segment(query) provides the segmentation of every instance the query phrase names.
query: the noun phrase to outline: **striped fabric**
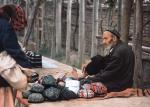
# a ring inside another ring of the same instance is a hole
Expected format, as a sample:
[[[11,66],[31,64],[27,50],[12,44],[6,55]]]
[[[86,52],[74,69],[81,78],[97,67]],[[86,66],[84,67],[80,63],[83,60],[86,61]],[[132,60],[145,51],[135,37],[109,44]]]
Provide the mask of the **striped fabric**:
[[[83,98],[90,99],[88,98],[93,98],[94,96],[94,92],[91,90],[81,89],[80,91],[79,89],[78,96],[78,97]]]
[[[27,24],[27,19],[26,19],[24,10],[19,6],[16,6],[15,9],[16,13],[16,17],[11,19],[12,27],[13,25],[14,30],[19,31],[23,30]]]
[[[102,96],[107,94],[107,90],[106,86],[105,86],[100,82],[94,82],[96,83],[86,84],[82,85],[82,88],[83,89],[79,90],[78,95],[80,98],[92,98],[96,96]]]
[[[29,61],[32,66],[32,67],[37,68],[42,68],[42,56],[29,50],[28,50],[25,52],[27,57]]]

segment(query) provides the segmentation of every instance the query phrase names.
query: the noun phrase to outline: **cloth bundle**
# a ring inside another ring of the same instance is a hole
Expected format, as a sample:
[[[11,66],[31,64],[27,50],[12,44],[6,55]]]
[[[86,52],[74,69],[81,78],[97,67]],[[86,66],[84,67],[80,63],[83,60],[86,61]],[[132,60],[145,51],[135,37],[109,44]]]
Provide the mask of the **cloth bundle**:
[[[71,79],[72,78],[66,78],[65,83],[65,87],[69,89],[67,90],[70,90],[77,94],[80,88],[80,81]]]
[[[107,90],[106,86],[105,86],[100,82],[94,82],[96,83],[86,84],[82,85],[80,91],[79,89],[78,96],[81,98],[92,98],[96,96],[105,96],[103,95],[107,94]]]

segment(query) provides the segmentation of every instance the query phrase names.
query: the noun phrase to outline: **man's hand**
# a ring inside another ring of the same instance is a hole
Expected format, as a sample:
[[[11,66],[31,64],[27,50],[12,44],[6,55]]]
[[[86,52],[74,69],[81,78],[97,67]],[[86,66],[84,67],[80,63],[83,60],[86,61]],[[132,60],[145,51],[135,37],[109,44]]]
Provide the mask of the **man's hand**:
[[[28,81],[29,83],[33,83],[37,81],[39,78],[39,74],[35,72],[33,72],[31,76],[28,76]]]
[[[28,100],[27,99],[23,99],[22,96],[22,92],[18,91],[17,91],[16,95],[16,99],[22,104],[26,106],[29,106]]]
[[[81,68],[83,74],[83,72],[84,72],[86,67],[88,64],[83,64]]]
[[[23,72],[27,77],[29,83],[31,83],[36,82],[39,78],[39,74],[37,73],[36,72],[34,69],[24,68],[20,66],[20,67]]]
[[[87,66],[91,61],[90,61],[87,63],[82,65],[82,72],[83,76],[82,74],[81,78],[86,78],[84,77],[88,76],[88,74],[86,70],[85,69]]]

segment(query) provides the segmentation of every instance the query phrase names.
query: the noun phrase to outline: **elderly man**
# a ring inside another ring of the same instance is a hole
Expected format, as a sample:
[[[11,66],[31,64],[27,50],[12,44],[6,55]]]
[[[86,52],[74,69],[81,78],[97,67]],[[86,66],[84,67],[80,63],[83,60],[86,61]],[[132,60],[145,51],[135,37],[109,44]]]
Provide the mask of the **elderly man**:
[[[121,35],[115,30],[105,30],[102,37],[103,41],[103,43],[105,50],[104,49],[105,57],[100,56],[96,56],[93,58],[92,58],[91,62],[86,65],[88,66],[85,66],[84,74],[89,74],[89,71],[87,70],[93,69],[93,73],[93,76],[89,76],[89,77],[85,79],[92,82],[100,82],[104,84],[107,88],[108,92],[115,91],[119,91],[132,87],[133,83],[134,62],[134,54],[131,47],[121,41],[120,38]],[[95,61],[97,59],[99,59],[99,64],[98,61]],[[97,69],[94,68],[98,68],[98,70],[98,71],[94,71],[95,70],[97,70]],[[93,62],[93,60],[94,61],[94,65]]]

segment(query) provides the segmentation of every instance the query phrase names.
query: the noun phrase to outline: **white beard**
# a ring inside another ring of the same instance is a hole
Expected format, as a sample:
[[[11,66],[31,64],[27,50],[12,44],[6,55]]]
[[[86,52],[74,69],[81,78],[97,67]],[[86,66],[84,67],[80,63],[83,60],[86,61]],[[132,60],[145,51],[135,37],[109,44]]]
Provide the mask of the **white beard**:
[[[111,44],[104,48],[104,54],[103,55],[105,56],[109,55],[110,51],[111,47],[112,49],[113,44],[111,42]]]

